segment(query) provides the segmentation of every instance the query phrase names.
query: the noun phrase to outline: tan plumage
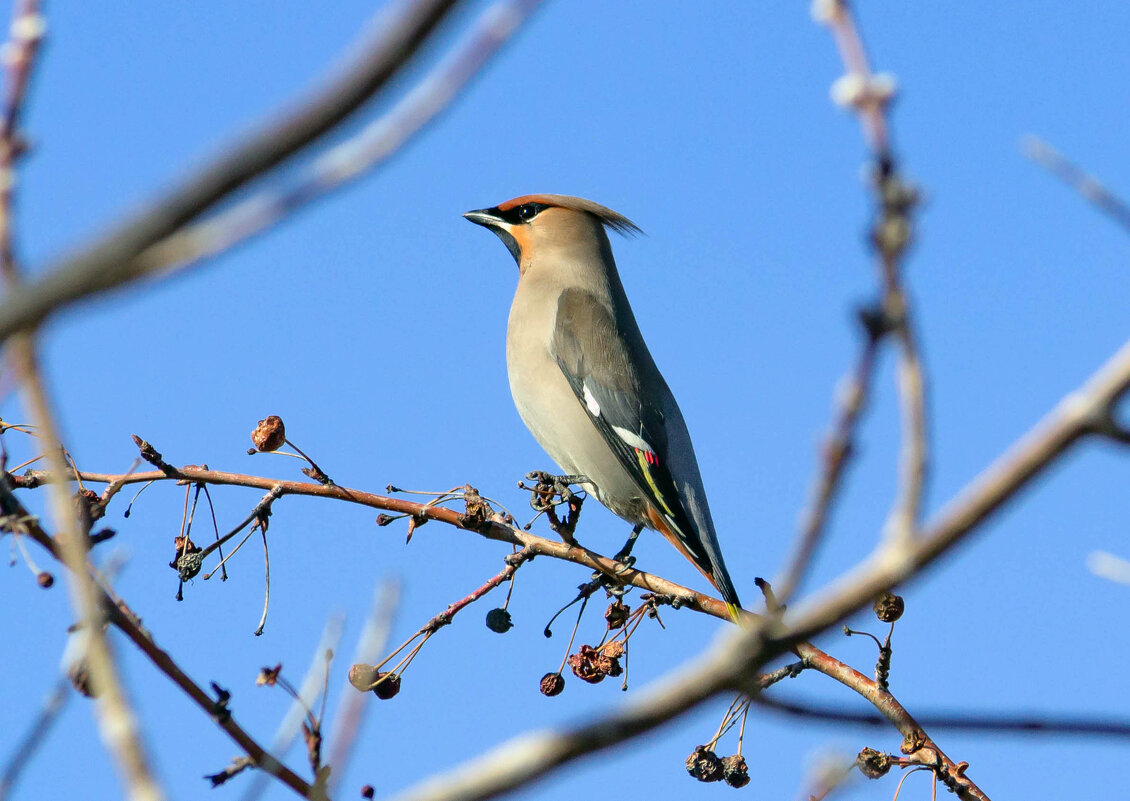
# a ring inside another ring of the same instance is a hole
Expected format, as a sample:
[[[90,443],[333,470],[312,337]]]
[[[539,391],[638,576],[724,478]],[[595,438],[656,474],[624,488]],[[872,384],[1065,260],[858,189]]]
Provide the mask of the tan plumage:
[[[511,391],[520,416],[538,441],[565,472],[588,476],[585,488],[613,512],[636,525],[660,530],[720,591],[736,621],[740,603],[722,559],[689,435],[678,406],[643,340],[616,269],[605,227],[629,234],[640,231],[628,218],[591,201],[569,196],[542,194],[521,196],[495,207],[468,212],[463,216],[497,233],[518,263],[520,275],[509,317],[506,352]]]

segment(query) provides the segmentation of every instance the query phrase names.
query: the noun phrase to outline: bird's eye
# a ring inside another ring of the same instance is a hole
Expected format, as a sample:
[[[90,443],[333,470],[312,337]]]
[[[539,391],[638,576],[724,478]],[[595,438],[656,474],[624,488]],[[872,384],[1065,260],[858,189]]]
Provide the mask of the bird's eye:
[[[519,207],[518,212],[518,216],[521,221],[526,222],[530,221],[538,214],[542,207],[538,204],[534,203],[527,203]]]

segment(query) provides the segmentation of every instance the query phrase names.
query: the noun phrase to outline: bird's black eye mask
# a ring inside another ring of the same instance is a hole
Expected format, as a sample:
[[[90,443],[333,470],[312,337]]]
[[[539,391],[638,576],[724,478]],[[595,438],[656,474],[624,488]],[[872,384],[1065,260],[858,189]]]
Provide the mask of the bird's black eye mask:
[[[512,225],[516,225],[530,222],[542,211],[548,207],[546,204],[531,202],[512,207],[504,211],[497,208],[491,209],[490,212],[502,220]]]

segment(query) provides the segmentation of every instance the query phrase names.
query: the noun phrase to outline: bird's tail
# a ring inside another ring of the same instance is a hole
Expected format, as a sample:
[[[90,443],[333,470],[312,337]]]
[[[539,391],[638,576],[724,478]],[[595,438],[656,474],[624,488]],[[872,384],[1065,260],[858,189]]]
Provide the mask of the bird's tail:
[[[726,607],[732,621],[736,624],[740,626],[744,625],[742,617],[743,611],[739,604],[726,602]]]

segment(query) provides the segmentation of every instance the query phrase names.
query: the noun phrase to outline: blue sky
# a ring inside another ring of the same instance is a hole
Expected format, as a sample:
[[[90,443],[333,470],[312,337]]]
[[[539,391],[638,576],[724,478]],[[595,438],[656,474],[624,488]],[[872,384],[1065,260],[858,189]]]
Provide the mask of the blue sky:
[[[506,315],[517,272],[500,242],[459,215],[530,191],[582,194],[630,216],[648,236],[612,242],[624,282],[649,345],[688,418],[728,565],[744,598],[787,557],[837,383],[856,353],[851,310],[874,297],[875,274],[863,241],[870,205],[859,176],[865,152],[856,121],[829,103],[828,88],[841,71],[832,41],[801,4],[550,2],[444,118],[385,168],[189,276],[92,302],[49,326],[45,349],[69,447],[84,470],[123,472],[136,455],[129,434],[145,436],[173,462],[300,478],[292,459],[243,455],[256,420],[273,413],[339,484],[378,491],[387,484],[438,490],[468,482],[517,510],[526,506],[515,480],[549,464],[509,401],[503,351]],[[1118,189],[1130,192],[1126,144],[1129,8],[1113,1],[1082,6],[1033,0],[1022,11],[981,4],[858,4],[874,65],[895,75],[902,93],[892,115],[898,152],[925,196],[907,273],[929,373],[934,465],[928,506],[935,510],[1126,340],[1126,235],[1020,155],[1020,137],[1037,133]],[[374,10],[369,3],[308,4],[51,3],[48,42],[25,124],[35,148],[21,175],[19,220],[22,255],[34,270],[148,198],[321,76],[356,39]],[[1096,548],[1124,554],[1130,452],[1091,443],[1076,450],[977,536],[907,589],[907,614],[896,630],[892,688],[913,713],[939,709],[1127,716],[1130,706],[1122,667],[1130,655],[1122,619],[1130,590],[1089,575],[1084,560]],[[251,544],[230,563],[231,581],[194,581],[179,604],[169,562],[183,494],[173,487],[150,488],[127,521],[111,506],[116,546],[130,555],[118,588],[195,679],[232,688],[236,717],[264,742],[287,707],[283,693],[253,686],[258,667],[279,663],[298,681],[331,614],[347,615],[331,683],[332,710],[376,582],[394,576],[404,583],[394,642],[498,571],[504,549],[435,523],[404,545],[404,527],[376,528],[371,511],[299,498],[280,501],[271,522],[272,600],[265,635],[252,637],[262,602],[262,557]],[[537,695],[538,678],[558,665],[566,640],[542,638],[541,627],[588,573],[541,559],[520,571],[512,607],[516,627],[502,638],[481,625],[491,600],[480,602],[425,646],[394,701],[375,702],[339,797],[352,798],[366,782],[386,796],[520,732],[574,719],[621,701],[612,681],[590,688],[574,680],[556,700]],[[1125,743],[934,732],[991,797],[1098,797],[1115,789]],[[541,801],[615,786],[640,797],[713,798],[733,791],[686,778],[681,760],[712,733],[726,702],[716,703],[622,750],[600,755],[520,794]],[[890,358],[884,358],[843,499],[808,588],[837,576],[872,549],[893,494],[898,424]],[[17,566],[5,574],[3,754],[53,682],[70,613],[61,584],[46,594]],[[225,767],[235,748],[122,641],[115,640],[161,776],[177,799],[206,793],[202,775]],[[894,731],[817,724],[761,713],[747,727],[747,756],[758,797],[794,798],[821,753],[898,748]],[[26,774],[18,798],[119,796],[85,702],[76,699]],[[696,655],[723,626],[673,611],[635,638],[630,677],[636,688]],[[705,590],[703,579],[658,537],[637,547],[641,567]],[[628,528],[589,503],[578,535],[597,550],[615,551]],[[807,675],[783,688],[791,696],[863,706],[828,678]],[[866,640],[829,634],[819,644],[867,673],[874,661]],[[221,527],[243,517],[261,493],[216,490]],[[894,780],[856,785],[847,798],[890,798]],[[443,35],[446,43],[487,3],[472,4]],[[590,612],[580,636],[599,637],[599,616]],[[0,411],[8,421],[23,414],[10,397]],[[234,799],[244,780],[210,794]],[[928,792],[920,775],[903,792]]]

